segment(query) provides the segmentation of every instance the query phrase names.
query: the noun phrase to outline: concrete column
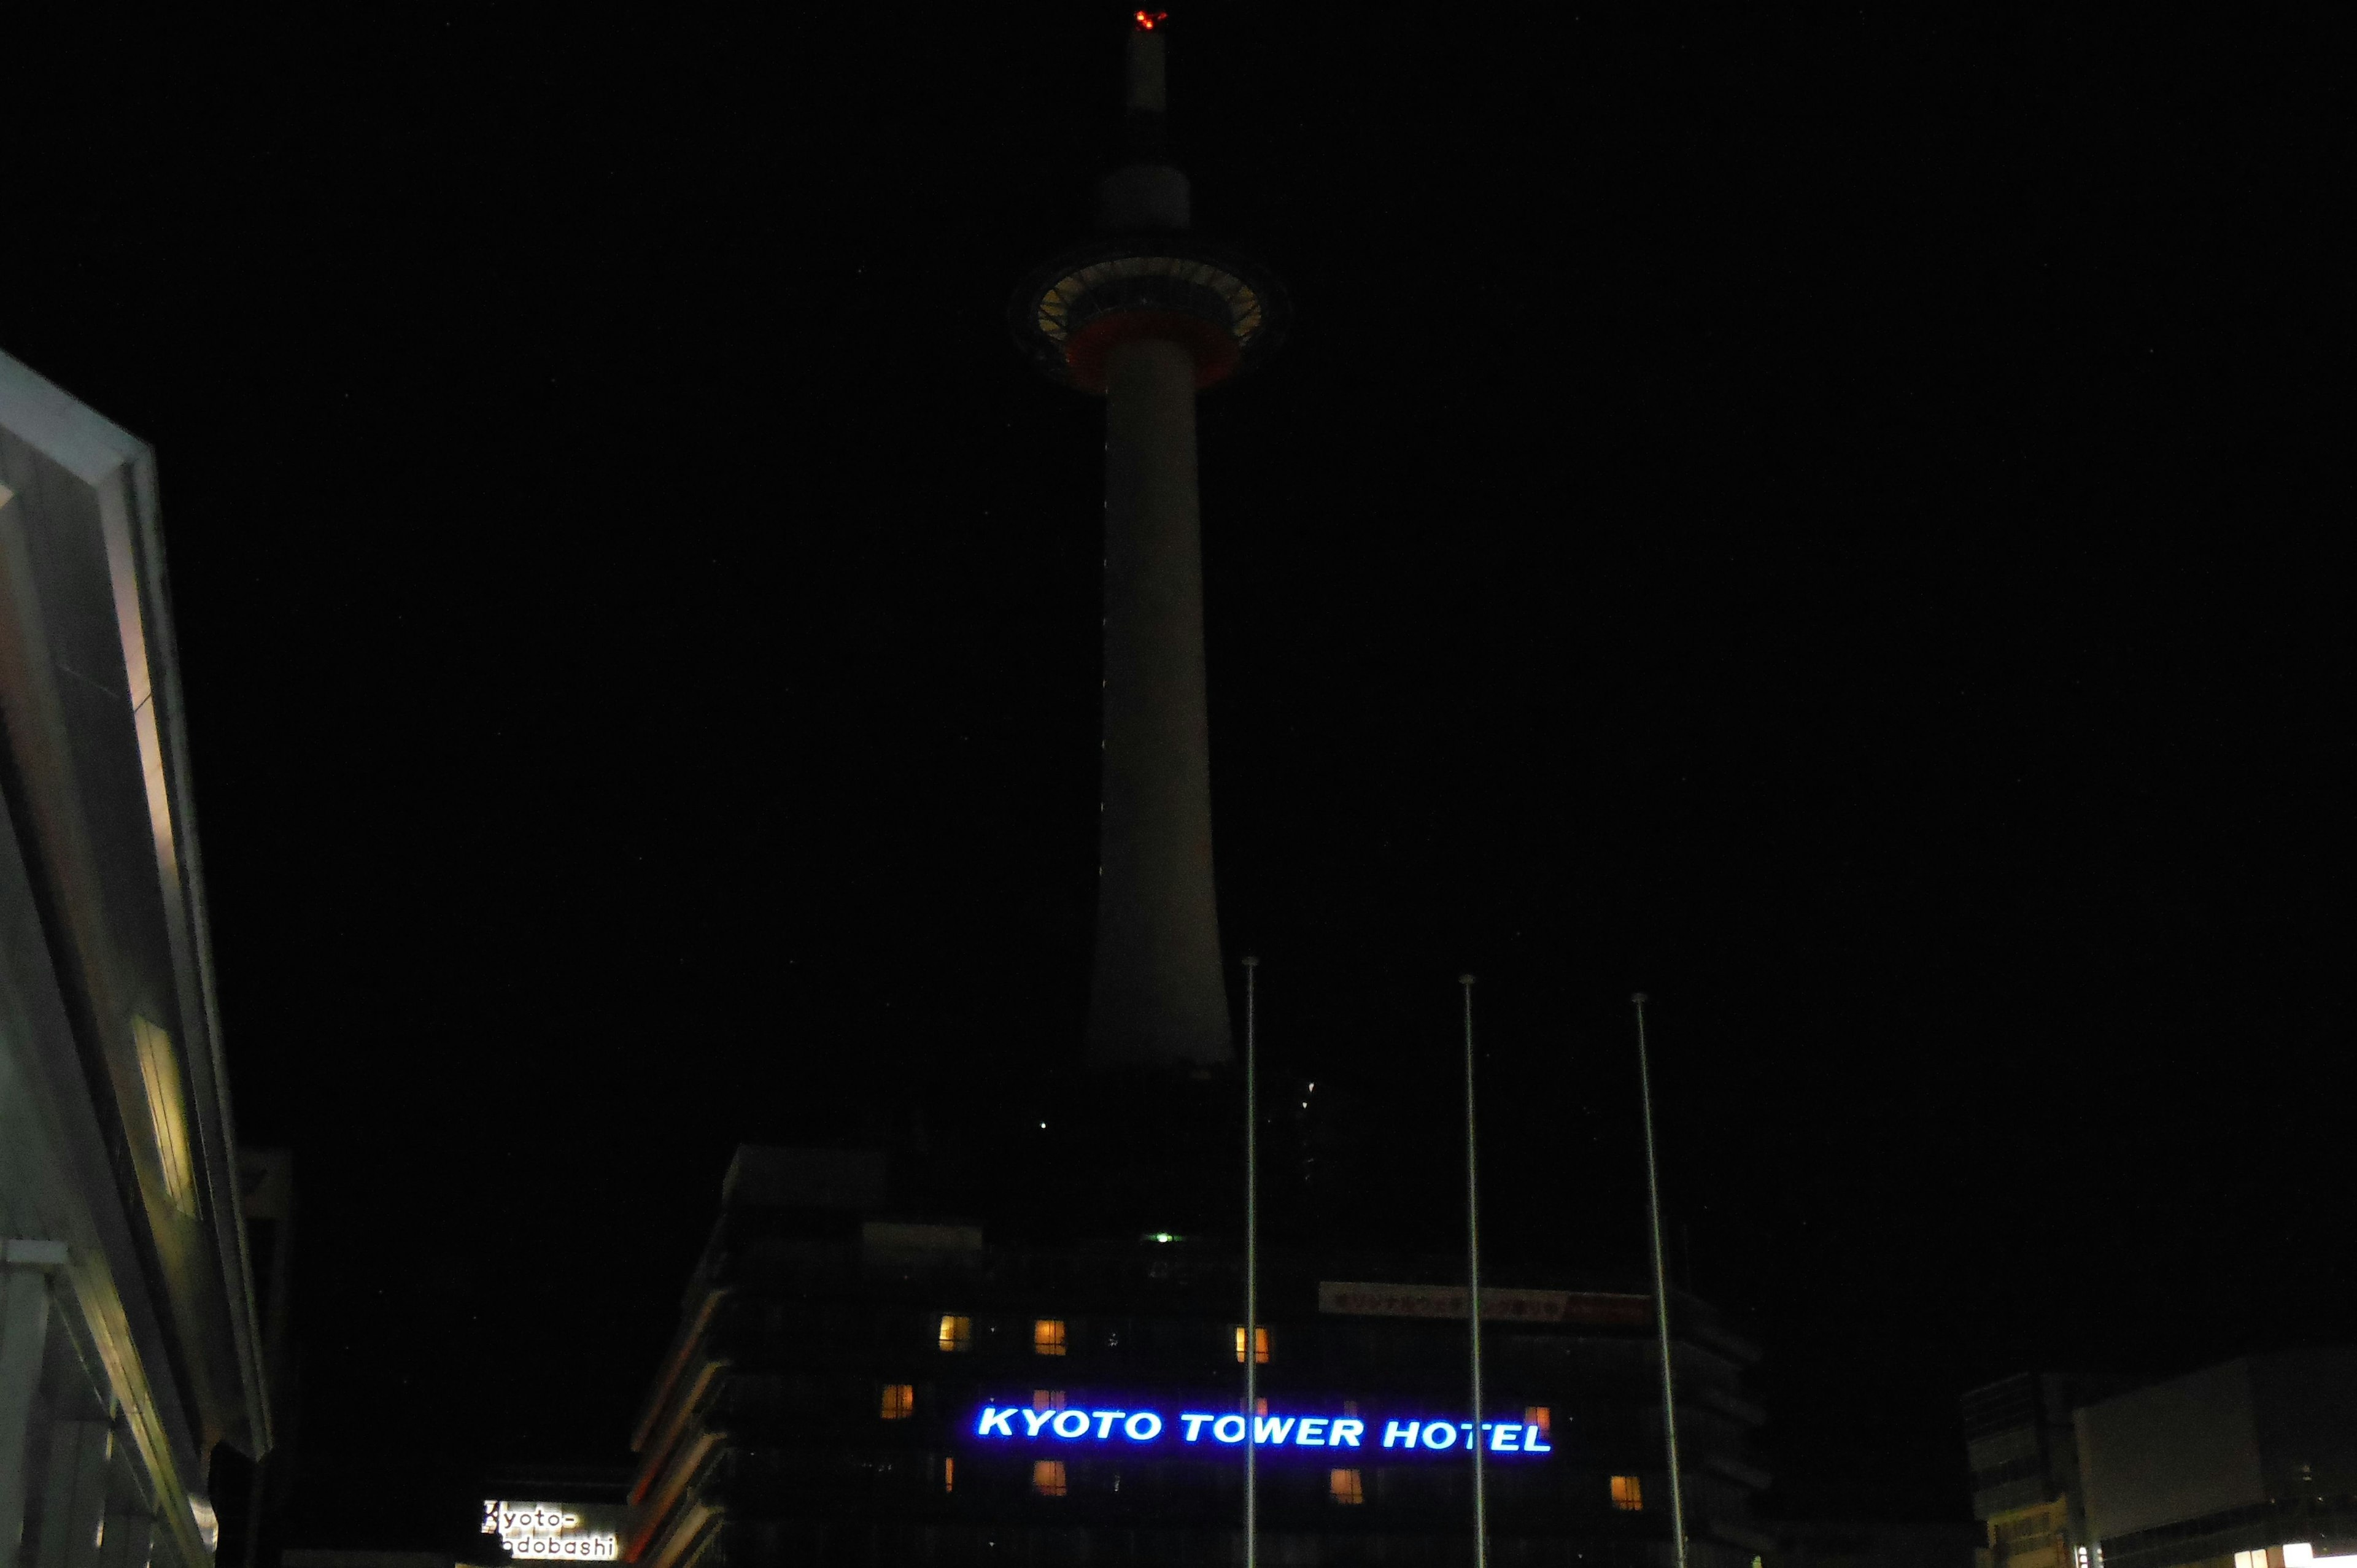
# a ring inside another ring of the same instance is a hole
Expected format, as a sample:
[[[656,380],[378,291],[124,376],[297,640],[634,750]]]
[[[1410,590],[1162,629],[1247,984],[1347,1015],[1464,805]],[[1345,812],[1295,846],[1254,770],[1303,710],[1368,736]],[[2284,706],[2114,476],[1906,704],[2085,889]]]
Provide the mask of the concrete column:
[[[1095,953],[1089,1028],[1089,1059],[1098,1067],[1211,1066],[1233,1059],[1214,894],[1192,358],[1178,344],[1146,339],[1115,346],[1108,357],[1103,802]]]
[[[109,1463],[113,1455],[113,1431],[106,1421],[55,1421],[49,1427],[50,1446],[35,1568],[100,1568],[101,1526],[107,1513]]]
[[[26,1511],[27,1448],[47,1339],[49,1305],[48,1282],[41,1269],[0,1262],[0,1568],[16,1568]]]

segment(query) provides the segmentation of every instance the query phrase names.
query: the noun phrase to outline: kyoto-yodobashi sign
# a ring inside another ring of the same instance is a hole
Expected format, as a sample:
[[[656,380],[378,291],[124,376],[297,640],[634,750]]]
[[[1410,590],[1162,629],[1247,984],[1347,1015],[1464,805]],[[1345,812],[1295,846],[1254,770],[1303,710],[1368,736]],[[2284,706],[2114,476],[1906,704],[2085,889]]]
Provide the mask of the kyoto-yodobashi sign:
[[[498,1535],[512,1558],[519,1560],[616,1561],[620,1555],[617,1530],[584,1520],[581,1506],[486,1499],[482,1532]]]
[[[973,1429],[975,1438],[1017,1445],[1103,1444],[1118,1447],[1242,1451],[1246,1438],[1246,1417],[1235,1412],[1178,1412],[1168,1417],[1154,1409],[1039,1410],[1016,1406],[984,1405]],[[1269,1415],[1256,1416],[1251,1423],[1251,1444],[1256,1449],[1284,1448],[1407,1458],[1443,1454],[1472,1446],[1475,1423],[1428,1418],[1376,1420],[1350,1415]],[[1516,1420],[1484,1420],[1479,1423],[1483,1454],[1501,1456],[1545,1455],[1554,1452],[1545,1428]]]

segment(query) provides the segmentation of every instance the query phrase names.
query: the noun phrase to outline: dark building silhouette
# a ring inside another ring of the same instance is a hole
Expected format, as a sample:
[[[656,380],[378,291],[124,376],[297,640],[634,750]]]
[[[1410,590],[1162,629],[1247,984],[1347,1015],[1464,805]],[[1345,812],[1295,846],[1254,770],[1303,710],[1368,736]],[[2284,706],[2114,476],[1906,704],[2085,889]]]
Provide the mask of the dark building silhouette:
[[[1967,1438],[1975,1475],[1975,1515],[1986,1523],[1991,1568],[2299,1568],[2311,1563],[2357,1568],[2357,1348],[2342,1347],[2248,1357],[2157,1382],[2021,1375],[1964,1396]]]
[[[2076,1552],[2090,1542],[2072,1412],[2078,1404],[2114,1391],[2117,1382],[2048,1373],[2017,1375],[1965,1394],[1961,1402],[1972,1479],[1974,1517],[1986,1527],[1991,1568],[2074,1568]]]

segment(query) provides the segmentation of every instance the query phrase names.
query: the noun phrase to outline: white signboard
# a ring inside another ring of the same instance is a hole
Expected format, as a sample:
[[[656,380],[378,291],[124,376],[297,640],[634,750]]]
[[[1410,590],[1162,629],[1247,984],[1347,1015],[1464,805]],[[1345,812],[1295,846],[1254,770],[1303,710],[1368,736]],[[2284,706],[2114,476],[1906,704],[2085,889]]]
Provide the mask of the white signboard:
[[[1485,1289],[1481,1296],[1484,1320],[1595,1326],[1641,1326],[1650,1321],[1651,1297],[1641,1294],[1513,1289]],[[1464,1319],[1469,1312],[1469,1294],[1464,1286],[1401,1284],[1361,1282],[1321,1282],[1318,1288],[1319,1311],[1332,1315],[1448,1318]]]
[[[498,1535],[513,1561],[617,1561],[620,1556],[619,1537],[611,1509],[584,1509],[584,1506],[486,1499],[482,1532]],[[597,1520],[585,1520],[584,1511],[610,1516]]]

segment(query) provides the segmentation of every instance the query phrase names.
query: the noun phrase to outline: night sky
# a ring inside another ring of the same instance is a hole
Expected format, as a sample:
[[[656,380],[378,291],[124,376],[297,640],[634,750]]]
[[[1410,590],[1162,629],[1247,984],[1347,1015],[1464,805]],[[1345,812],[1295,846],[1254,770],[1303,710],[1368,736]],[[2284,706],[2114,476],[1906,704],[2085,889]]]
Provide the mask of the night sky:
[[[2251,1349],[2354,1337],[2346,1127],[2352,777],[2345,273],[2324,263],[2345,198],[2345,17],[2285,27],[2058,6],[1960,21],[1910,7],[1629,23],[1579,13],[1201,5],[1172,18],[1174,127],[1203,231],[1251,248],[1289,282],[1297,322],[1269,370],[1202,405],[1204,529],[1223,940],[1261,958],[1271,1081],[1316,1080],[1372,1233],[1453,1246],[1457,973],[1480,972],[1489,1279],[1629,1275],[1643,1256],[1629,992],[1648,990],[1676,1268],[1761,1339],[1773,1507],[1792,1517],[1964,1517],[1959,1391],[2033,1366],[2176,1372]],[[1093,893],[1101,409],[1028,371],[1003,325],[1016,279],[1081,231],[1118,121],[1119,6],[565,11],[491,5],[78,18],[70,37],[10,19],[0,345],[157,446],[226,1035],[242,1137],[296,1154],[302,1378],[293,1541],[413,1545],[477,1506],[476,1478],[499,1465],[617,1462],[738,1141],[862,1143],[1022,1100],[1080,1039]]]

